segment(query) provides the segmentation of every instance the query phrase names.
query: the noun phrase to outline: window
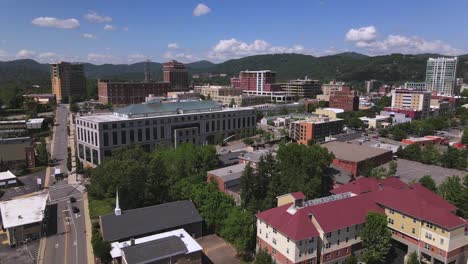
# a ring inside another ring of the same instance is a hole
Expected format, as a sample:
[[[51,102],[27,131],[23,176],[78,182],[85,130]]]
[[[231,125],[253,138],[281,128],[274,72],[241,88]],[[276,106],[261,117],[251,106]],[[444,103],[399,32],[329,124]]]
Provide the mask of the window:
[[[104,133],[103,134],[104,142],[104,146],[109,146],[109,136],[107,132],[106,132]]]
[[[268,238],[268,233],[266,233],[266,238]]]
[[[346,237],[345,240],[346,244],[348,241],[348,237]]]
[[[349,227],[347,227],[346,230],[346,232],[349,232]]]
[[[274,247],[272,250],[272,254],[276,254],[276,249]]]
[[[143,141],[142,130],[143,129],[138,129],[138,140],[139,142]]]
[[[325,257],[326,260],[328,260],[332,257],[331,256],[330,254],[326,254]]]
[[[150,128],[146,128],[145,133],[146,140],[149,141],[150,139]]]
[[[416,223],[416,219],[413,219],[413,223]]]
[[[308,250],[308,254],[312,254],[313,252],[313,248],[311,248]]]
[[[262,230],[260,228],[259,231],[260,235],[262,232]]]
[[[274,227],[273,229],[273,233],[277,234],[277,231]]]
[[[415,228],[412,228],[412,233],[415,234]]]
[[[390,214],[394,214],[395,213],[393,209],[391,209],[389,210]]]
[[[326,237],[329,238],[331,237],[331,232],[330,232],[326,234]]]
[[[426,227],[430,228],[431,230],[433,228],[433,224],[428,222],[427,224],[426,222]]]
[[[341,244],[340,243],[340,240],[337,240],[337,245]]]
[[[440,240],[440,244],[443,245],[444,243],[444,239],[441,238]]]
[[[156,140],[157,138],[157,127],[153,127],[153,139]]]
[[[430,250],[430,245],[426,243],[425,242],[424,248],[428,250]]]
[[[432,238],[432,234],[426,232],[425,234],[425,238],[429,239],[430,241]]]
[[[117,131],[113,131],[112,133],[112,137],[113,145],[117,145],[118,143],[118,135]]]
[[[340,230],[337,231],[338,235],[340,234]]]
[[[160,129],[160,138],[164,138],[165,136],[164,132],[164,128],[163,125]]]
[[[299,241],[299,245],[302,246],[302,241],[303,240]]]
[[[388,218],[388,222],[391,224],[394,224],[394,220],[392,218]]]
[[[132,130],[134,129],[130,130],[130,143],[133,143],[135,141],[134,130]]]
[[[122,144],[126,144],[127,143],[126,138],[127,140],[126,135],[126,131],[121,131],[121,142]]]
[[[331,247],[331,243],[327,243],[325,247],[327,249]]]
[[[273,237],[272,241],[275,246],[277,243],[276,239],[274,238]]]
[[[289,254],[289,248],[287,248],[286,253]]]
[[[309,243],[313,243],[314,242],[314,238],[311,238],[309,241]]]
[[[287,238],[287,243],[289,243],[289,238]]]
[[[401,229],[404,229],[404,224],[402,224],[401,227]]]

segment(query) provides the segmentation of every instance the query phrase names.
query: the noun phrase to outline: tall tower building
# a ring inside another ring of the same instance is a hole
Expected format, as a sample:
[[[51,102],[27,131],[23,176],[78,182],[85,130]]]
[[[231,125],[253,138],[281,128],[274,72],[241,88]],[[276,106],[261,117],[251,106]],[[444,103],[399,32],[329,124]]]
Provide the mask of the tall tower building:
[[[51,64],[51,76],[52,90],[56,97],[57,101],[63,102],[64,101],[70,101],[71,98],[76,97],[80,97],[84,95],[86,91],[86,79],[84,75],[84,68],[83,64],[76,63],[62,62]]]
[[[430,91],[435,92],[446,95],[451,96],[455,94],[456,82],[456,76],[457,64],[458,60],[457,57],[451,58],[440,57],[438,58],[429,58],[427,63],[426,76],[426,89]]]
[[[189,85],[188,75],[188,71],[184,64],[175,60],[171,60],[173,61],[163,63],[163,81],[165,82],[169,82],[170,84],[172,89],[188,89]]]

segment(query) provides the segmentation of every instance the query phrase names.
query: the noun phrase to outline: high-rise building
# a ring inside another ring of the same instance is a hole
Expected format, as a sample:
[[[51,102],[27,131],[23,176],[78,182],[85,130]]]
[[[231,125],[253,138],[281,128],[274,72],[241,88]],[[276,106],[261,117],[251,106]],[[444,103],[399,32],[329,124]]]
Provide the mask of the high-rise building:
[[[343,131],[343,120],[338,118],[331,118],[327,116],[313,116],[304,120],[296,121],[291,123],[289,129],[289,137],[295,140],[298,144],[302,144],[307,145],[310,140],[317,142],[321,142],[325,140],[325,137],[336,134],[338,134]]]
[[[98,80],[98,101],[104,104],[122,105],[142,103],[145,102],[145,98],[151,94],[155,96],[166,96],[170,88],[170,84],[167,82],[127,82],[104,80]]]
[[[260,71],[241,71],[238,77],[231,78],[231,86],[238,89],[245,91],[254,91],[258,95],[262,95],[266,92],[278,91],[281,89],[279,85],[275,84],[276,80],[276,72],[268,70],[264,70]]]
[[[391,104],[392,109],[408,110],[417,111],[422,111],[422,118],[428,117],[430,110],[430,104],[431,96],[430,92],[422,90],[397,89],[396,89],[392,91],[392,106]]]
[[[326,84],[322,84],[321,87],[323,95],[329,96],[332,92],[339,91],[347,91],[351,90],[351,87],[343,82],[330,81],[330,82]]]
[[[61,62],[57,63],[51,64],[51,76],[52,90],[56,97],[57,101],[68,101],[75,97],[81,97],[85,94],[86,90],[86,79],[84,73],[84,68],[83,64],[78,63]]]
[[[450,96],[455,94],[456,82],[456,78],[457,64],[458,60],[457,57],[451,58],[440,57],[438,58],[429,58],[427,63],[426,76],[426,89],[433,92],[437,92],[439,94],[449,95]]]
[[[173,61],[163,63],[163,81],[165,82],[169,82],[172,89],[184,89],[188,90],[189,86],[188,70],[183,63],[179,62],[175,60],[171,60]]]
[[[309,79],[306,77],[305,79],[301,79],[291,80],[289,82],[280,84],[282,90],[289,94],[290,95],[296,96],[298,98],[315,98],[317,94],[321,94],[321,82],[317,80],[313,80]]]
[[[359,108],[359,98],[355,93],[354,91],[349,91],[344,90],[340,91],[335,91],[330,94],[329,105],[332,108],[337,108],[342,109],[345,111],[357,111]]]
[[[378,90],[382,83],[380,81],[376,80],[368,80],[370,81],[365,81],[366,92],[368,93],[373,92],[377,90]]]

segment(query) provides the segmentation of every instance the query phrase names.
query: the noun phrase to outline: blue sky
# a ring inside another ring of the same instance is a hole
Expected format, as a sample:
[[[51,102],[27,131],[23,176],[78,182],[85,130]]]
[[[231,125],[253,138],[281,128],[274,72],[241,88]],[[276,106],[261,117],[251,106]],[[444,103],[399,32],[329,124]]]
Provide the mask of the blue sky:
[[[20,58],[32,58],[42,62],[48,62],[58,60],[87,61],[95,63],[131,63],[149,59],[160,62],[171,59],[187,62],[205,59],[216,62],[257,54],[294,52],[322,56],[347,51],[354,51],[371,55],[395,53],[423,53],[430,52],[452,55],[468,53],[468,36],[466,29],[468,22],[468,1],[449,0],[445,1],[356,0],[246,1],[209,0],[205,1],[179,0],[162,1],[154,0],[127,1],[121,0],[81,0],[77,1],[53,0],[1,0],[0,5],[0,60],[10,60]]]

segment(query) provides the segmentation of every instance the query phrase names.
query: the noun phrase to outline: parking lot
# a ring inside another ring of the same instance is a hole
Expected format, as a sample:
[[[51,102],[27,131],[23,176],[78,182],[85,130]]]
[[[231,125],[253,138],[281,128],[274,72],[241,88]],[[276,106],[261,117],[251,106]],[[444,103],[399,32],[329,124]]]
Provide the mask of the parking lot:
[[[400,177],[404,182],[418,181],[421,178],[426,175],[431,175],[437,185],[441,184],[444,180],[446,178],[453,175],[457,175],[462,177],[468,173],[460,170],[445,168],[437,166],[423,164],[423,163],[402,159],[397,159],[396,161],[398,166],[396,176]],[[386,168],[388,167],[388,163],[381,166]]]
[[[224,241],[224,240],[216,235],[209,235],[197,239],[197,242],[202,246],[204,254],[210,259],[203,262],[208,263],[221,264],[225,263],[236,264],[240,264],[241,262],[236,256],[236,251],[233,246]]]

